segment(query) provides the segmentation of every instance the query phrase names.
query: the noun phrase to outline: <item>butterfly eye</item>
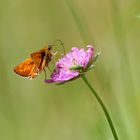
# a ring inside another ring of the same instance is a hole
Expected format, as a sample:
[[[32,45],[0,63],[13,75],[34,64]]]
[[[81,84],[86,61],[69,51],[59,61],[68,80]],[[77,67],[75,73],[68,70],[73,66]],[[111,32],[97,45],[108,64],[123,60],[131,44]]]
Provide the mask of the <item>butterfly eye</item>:
[[[51,50],[52,48],[51,44],[50,46],[49,44],[48,50]]]

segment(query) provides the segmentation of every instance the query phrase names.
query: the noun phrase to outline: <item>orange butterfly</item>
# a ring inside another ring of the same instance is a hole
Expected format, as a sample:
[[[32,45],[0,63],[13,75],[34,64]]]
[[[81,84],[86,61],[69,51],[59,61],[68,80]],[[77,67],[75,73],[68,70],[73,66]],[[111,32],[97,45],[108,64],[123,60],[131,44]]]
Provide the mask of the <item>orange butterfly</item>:
[[[14,72],[20,75],[21,76],[26,77],[31,79],[36,77],[41,72],[44,70],[45,74],[46,77],[46,73],[44,68],[47,66],[48,68],[48,65],[52,58],[52,52],[51,54],[52,45],[47,45],[49,46],[45,47],[42,49],[31,54],[30,56],[31,57],[27,59],[18,65],[14,68]]]

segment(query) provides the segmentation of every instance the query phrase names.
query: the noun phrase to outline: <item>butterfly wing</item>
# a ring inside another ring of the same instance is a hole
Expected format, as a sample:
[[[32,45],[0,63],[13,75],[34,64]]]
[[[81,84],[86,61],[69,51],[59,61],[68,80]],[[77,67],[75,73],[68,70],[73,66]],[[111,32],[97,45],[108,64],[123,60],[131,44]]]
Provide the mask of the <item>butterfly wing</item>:
[[[27,59],[18,65],[14,68],[14,72],[24,77],[26,77],[31,78],[31,79],[36,77],[39,73],[40,71],[38,67],[36,65],[31,58],[29,58]]]
[[[41,70],[46,66],[46,49],[48,48],[43,48],[42,50],[35,52],[31,54],[31,57],[36,66]]]
[[[26,77],[31,78],[31,79],[36,77],[44,68],[51,60],[51,57],[52,55],[50,51],[51,49],[51,47],[46,47],[38,51],[31,54],[31,58],[26,59],[26,60],[21,63],[14,68],[14,72],[24,77]]]

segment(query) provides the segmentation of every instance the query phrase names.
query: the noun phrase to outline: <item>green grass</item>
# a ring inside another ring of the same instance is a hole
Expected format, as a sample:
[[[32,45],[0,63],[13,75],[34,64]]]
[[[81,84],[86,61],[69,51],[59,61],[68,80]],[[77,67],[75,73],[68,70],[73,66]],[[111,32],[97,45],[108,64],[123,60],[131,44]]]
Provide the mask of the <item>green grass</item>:
[[[105,117],[98,103],[87,88],[81,79],[59,86],[53,85],[48,85],[43,82],[44,78],[43,72],[35,80],[28,80],[20,77],[13,72],[13,67],[23,60],[29,57],[30,53],[40,49],[47,43],[52,44],[56,39],[61,39],[64,43],[66,51],[75,46],[82,47],[88,44],[94,44],[96,52],[101,51],[101,55],[96,65],[96,69],[88,72],[87,76],[89,80],[94,86],[99,93],[110,113],[118,133],[120,140],[139,140],[140,136],[139,132],[140,128],[140,90],[139,85],[140,81],[139,74],[140,68],[139,61],[140,43],[139,39],[140,33],[140,18],[137,16],[140,15],[140,5],[138,0],[132,1],[120,1],[115,0],[105,1],[95,1],[89,0],[85,1],[67,0],[54,1],[50,0],[44,1],[24,0],[1,0],[0,3],[0,139],[3,140],[85,140],[106,140],[113,139],[111,132]]]

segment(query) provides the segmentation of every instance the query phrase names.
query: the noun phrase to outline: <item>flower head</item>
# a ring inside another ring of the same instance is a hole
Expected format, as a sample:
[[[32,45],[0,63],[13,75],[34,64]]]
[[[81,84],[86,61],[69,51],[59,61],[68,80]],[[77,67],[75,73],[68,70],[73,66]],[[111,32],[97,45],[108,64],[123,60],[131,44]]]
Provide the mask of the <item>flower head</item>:
[[[93,59],[93,56],[94,50],[92,45],[86,45],[87,49],[85,50],[84,48],[80,49],[76,47],[73,47],[70,52],[69,52],[56,62],[56,67],[54,71],[51,76],[51,79],[45,81],[48,83],[59,82],[63,82],[73,79],[77,77],[81,74],[81,70],[83,72],[85,72],[91,63]]]

